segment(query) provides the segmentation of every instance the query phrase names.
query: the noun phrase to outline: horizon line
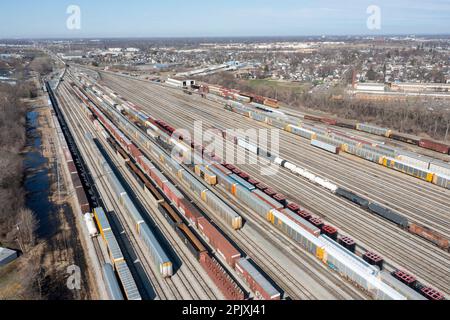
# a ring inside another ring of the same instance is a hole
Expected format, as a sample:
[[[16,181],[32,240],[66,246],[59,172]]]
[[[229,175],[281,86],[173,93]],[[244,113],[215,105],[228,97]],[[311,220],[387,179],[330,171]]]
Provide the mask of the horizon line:
[[[321,34],[299,35],[238,35],[234,36],[230,35],[216,36],[208,35],[210,36],[102,36],[98,37],[92,36],[81,37],[51,36],[47,37],[43,36],[35,37],[8,37],[0,38],[0,41],[9,40],[95,40],[102,39],[100,40],[119,39],[140,39],[144,40],[151,39],[204,39],[221,38],[225,39],[242,38],[296,38],[319,37],[382,37],[405,36],[450,36],[450,33],[397,33],[399,34],[392,33],[387,34]]]

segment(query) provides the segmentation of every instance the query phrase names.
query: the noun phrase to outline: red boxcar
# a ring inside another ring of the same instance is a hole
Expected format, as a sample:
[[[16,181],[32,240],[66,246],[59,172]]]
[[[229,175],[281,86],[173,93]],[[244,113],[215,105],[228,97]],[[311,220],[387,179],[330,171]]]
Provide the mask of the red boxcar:
[[[78,201],[79,204],[82,212],[81,212],[82,214],[90,212],[90,206],[84,190],[82,187],[80,187],[75,189]]]
[[[164,185],[164,181],[165,183],[167,180],[164,175],[162,175],[160,171],[158,169],[154,168],[150,168],[149,170],[150,174],[151,177],[160,188],[163,189]]]
[[[430,140],[422,139],[421,141],[420,139],[419,146],[428,149],[445,154],[450,154],[450,146]]]
[[[68,161],[67,163],[70,174],[75,174],[73,173],[77,174],[77,169],[73,161]]]
[[[194,207],[188,200],[184,198],[179,201],[179,208],[181,212],[193,225],[197,227],[198,225],[198,219],[203,216],[202,215],[197,208]]]
[[[163,190],[167,197],[175,203],[178,208],[179,208],[181,199],[184,199],[184,197],[171,183],[167,182],[163,184]]]
[[[281,300],[281,294],[248,260],[242,258],[237,262],[236,267],[236,271],[238,272],[248,285],[253,293],[255,294],[255,299],[260,300]]]
[[[203,234],[212,247],[216,250],[217,254],[223,258],[230,266],[234,268],[236,262],[241,256],[237,249],[204,217],[200,217],[197,221],[198,221],[198,227],[199,231]]]
[[[337,124],[337,120],[333,119],[325,118],[321,118],[321,122],[322,122],[326,124],[332,125],[336,125]]]
[[[245,294],[243,291],[216,260],[208,255],[203,255],[200,260],[200,264],[205,270],[213,281],[224,295],[227,300],[245,300]]]
[[[128,150],[134,158],[135,159],[137,160],[141,155],[142,157],[142,153],[139,150],[134,144],[130,144],[129,146],[128,144]]]
[[[314,121],[321,122],[321,118],[319,117],[317,117],[309,115],[305,115],[304,118],[304,119]]]

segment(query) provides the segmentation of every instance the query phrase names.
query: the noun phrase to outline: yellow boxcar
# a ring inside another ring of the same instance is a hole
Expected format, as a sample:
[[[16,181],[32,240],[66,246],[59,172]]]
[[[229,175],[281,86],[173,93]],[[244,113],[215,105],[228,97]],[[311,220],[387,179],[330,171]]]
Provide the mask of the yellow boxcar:
[[[409,165],[395,160],[390,158],[384,157],[383,160],[383,165],[387,167],[401,172],[415,177],[428,182],[433,182],[434,174],[434,173],[418,168]]]

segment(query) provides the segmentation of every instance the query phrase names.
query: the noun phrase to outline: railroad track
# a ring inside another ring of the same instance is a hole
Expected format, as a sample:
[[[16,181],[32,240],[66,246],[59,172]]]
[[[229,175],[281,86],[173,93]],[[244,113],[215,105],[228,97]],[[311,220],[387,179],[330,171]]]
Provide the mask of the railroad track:
[[[197,270],[201,270],[201,266],[190,262],[193,258],[184,245],[179,245],[178,241],[179,241],[178,237],[162,216],[158,209],[151,205],[143,192],[142,192],[133,195],[141,204],[145,204],[145,208],[149,208],[150,215],[154,222],[156,224],[160,227],[172,247],[182,259],[183,263],[186,267],[184,268],[190,271],[193,275],[187,275],[185,270],[178,270],[177,274],[180,279],[166,279],[169,283],[173,283],[174,286],[182,286],[186,292],[190,294],[192,299],[217,299],[217,296],[211,288],[211,284],[208,284],[204,279],[208,275],[202,274]],[[134,186],[134,190],[140,190],[139,184],[133,176],[131,175],[126,167],[120,164],[116,163],[116,168],[121,172],[122,176],[130,186]],[[189,277],[195,277],[198,283],[194,284],[189,281]],[[204,291],[203,295],[197,292],[200,291]]]
[[[450,225],[445,207],[450,205],[449,196],[449,191],[419,180],[349,155],[344,159],[327,153],[310,146],[308,141],[292,134],[282,131],[281,134],[284,142],[281,146],[282,156],[296,164],[301,160],[301,165],[314,172],[320,172],[322,176],[352,190],[358,191],[365,195],[369,195],[372,199],[385,204],[405,215],[413,221],[426,225],[445,234],[450,233]],[[183,102],[173,111],[191,122],[194,120],[192,111],[195,111],[196,119],[200,119],[207,123],[211,124],[211,119],[217,118],[220,113],[224,113],[223,106],[219,104],[212,105],[219,113],[212,113],[205,109],[194,104],[188,104],[183,100],[179,100]],[[251,127],[270,128],[270,127],[260,123],[229,112],[225,117],[220,118],[220,122],[231,128],[247,128]],[[162,97],[160,92],[153,98],[163,104],[168,104]],[[304,152],[292,152],[300,147]],[[310,165],[312,159],[317,159],[314,165]],[[206,105],[211,106],[210,101]],[[398,199],[402,199],[401,203]]]
[[[185,263],[190,271],[195,274],[195,278],[199,281],[199,285],[195,287],[188,278],[184,270],[179,270],[176,277],[169,279],[164,280],[169,284],[170,287],[177,288],[183,288],[183,295],[179,292],[174,292],[175,299],[183,299],[187,298],[194,299],[212,299],[217,298],[215,294],[202,278],[205,275],[201,275],[197,270],[201,266],[194,266],[190,261],[191,258],[186,255],[181,249],[181,248],[175,240],[177,238],[171,235],[171,245],[177,247],[177,255],[180,251],[183,256],[183,264]],[[128,184],[133,183],[139,188],[134,179],[130,179],[129,176],[128,170],[116,162],[116,168],[121,171],[122,177],[126,178]],[[77,114],[76,117],[79,119],[85,118],[85,121],[88,121],[86,116],[79,110],[80,106],[74,109]],[[157,214],[152,216],[158,218],[158,226],[168,224],[161,217],[161,216]],[[166,236],[169,235],[169,228],[165,228],[162,233]],[[140,200],[146,204],[145,195],[140,194]],[[112,160],[114,157],[113,152],[109,150],[109,156]],[[148,212],[152,212],[158,209],[148,210],[148,206],[144,209]],[[100,135],[98,135],[97,139],[105,139]],[[202,295],[197,292],[201,290],[205,293]],[[94,131],[93,135],[95,135]]]
[[[404,183],[396,185],[393,190],[403,190],[414,191],[416,192],[424,187],[430,187],[430,192],[426,199],[418,199],[421,195],[408,196],[408,193],[404,194],[399,194],[395,197],[389,195],[390,193],[385,192],[387,187],[384,185],[379,187],[379,192],[389,197],[387,199],[378,197],[371,196],[372,200],[377,200],[382,203],[389,204],[397,204],[392,208],[398,211],[403,210],[399,205],[399,197],[403,200],[408,200],[407,208],[411,211],[413,207],[417,211],[416,206],[421,205],[425,202],[429,203],[432,200],[436,201],[436,209],[428,220],[422,219],[424,208],[418,208],[420,210],[420,214],[414,213],[414,216],[409,216],[413,221],[420,222],[433,228],[433,225],[429,225],[431,219],[435,224],[434,228],[446,234],[450,229],[446,229],[450,224],[447,222],[449,214],[444,211],[445,206],[448,202],[448,197],[450,193],[446,190],[421,182],[421,181],[411,177],[406,177],[402,174],[392,171],[390,173],[397,174],[409,179],[416,183],[418,182],[424,184],[414,186],[414,190],[405,189]],[[341,176],[341,172],[347,174],[347,181],[354,180],[358,183],[357,190],[364,195],[371,194],[361,189],[367,186],[373,184],[372,181],[375,176],[381,172],[371,172],[370,180],[358,179],[354,179],[349,169],[338,171],[341,169],[332,167],[337,162],[339,162],[336,156],[330,155],[314,148],[311,148],[314,153],[314,158],[324,156],[329,157],[330,165],[326,166],[319,161],[314,164],[314,167],[310,165],[305,165],[306,168],[312,171],[316,171],[325,172],[327,168],[331,168],[335,175],[327,178],[335,181]],[[236,128],[240,121],[244,121],[244,125],[247,127],[252,123],[260,126],[269,127],[255,121],[238,116],[238,119],[225,118],[220,122]],[[308,143],[304,140],[289,133],[283,132],[290,142],[299,144],[304,143],[306,147],[310,148]],[[209,113],[203,109],[194,106],[189,109],[197,109],[201,115],[203,112],[207,116],[201,119],[206,122],[209,122],[211,118],[215,118],[213,114]],[[181,107],[176,110],[176,112],[182,114],[183,119],[191,120],[192,118],[187,114],[183,114],[183,108]],[[290,156],[284,158],[295,163],[301,154],[298,154],[295,159]],[[390,170],[383,168],[373,168],[376,169],[383,169],[380,174],[388,174],[383,171],[390,171]],[[340,184],[352,189],[348,182]],[[364,160],[364,165],[366,164],[379,167]],[[290,151],[295,146],[293,145],[289,147]],[[413,201],[416,202],[414,206],[408,203],[412,203]],[[309,154],[307,158],[312,158]],[[339,171],[339,175],[335,174]],[[442,216],[435,217],[440,214]],[[357,181],[363,181],[360,183]]]
[[[274,237],[277,241],[275,243],[278,248],[283,251],[290,251],[295,264],[304,264],[306,267],[301,269],[310,277],[321,283],[326,290],[341,299],[360,299],[365,297],[362,293],[344,280],[335,275],[326,267],[325,267],[309,254],[302,250],[298,250],[298,244],[277,230],[274,226],[270,224],[263,218],[244,205],[239,203],[236,199],[234,199],[220,186],[221,195],[232,203],[237,207],[239,212],[245,212],[244,218],[252,224],[253,228],[256,228],[257,232],[262,235],[268,240],[273,241]],[[255,247],[257,243],[252,239],[244,234],[245,239],[243,243],[248,244],[249,249]],[[320,277],[312,270],[323,267],[323,272],[320,273]],[[275,261],[272,257],[267,256],[268,260]],[[270,235],[266,233],[269,231]],[[270,231],[268,230],[269,225]],[[242,231],[237,232],[242,233]]]
[[[412,221],[424,225],[444,234],[450,234],[450,225],[448,215],[445,208],[450,205],[450,191],[435,186],[397,172],[349,155],[345,159],[311,147],[309,141],[289,133],[281,131],[283,142],[280,147],[281,154],[284,159],[297,163],[313,172],[318,172],[326,178],[342,186],[359,193],[377,202],[382,203],[408,217]],[[195,110],[195,115],[205,123],[213,124],[212,119],[216,119],[219,113],[224,113],[223,106],[215,107],[218,112],[213,113],[195,105],[191,105],[177,107],[175,112],[192,123],[193,119],[191,111]],[[259,122],[228,112],[228,116],[222,117],[220,123],[229,128],[273,128]],[[292,152],[300,147],[304,152]],[[164,103],[161,97],[154,98]],[[312,166],[311,159],[317,159]],[[399,180],[404,178],[408,183]],[[343,166],[344,159],[347,163]],[[354,177],[356,172],[358,176]]]
[[[161,299],[168,299],[172,298],[165,293],[170,291],[170,289],[164,287],[157,277],[157,274],[150,265],[146,262],[147,260],[144,256],[142,248],[139,245],[134,237],[129,225],[122,216],[120,207],[116,202],[115,198],[101,174],[96,162],[89,151],[89,147],[83,139],[83,133],[88,131],[81,131],[87,129],[77,119],[75,115],[71,114],[69,110],[73,110],[77,108],[76,102],[70,99],[66,88],[60,87],[60,99],[66,103],[69,108],[64,112],[72,128],[77,134],[74,136],[80,149],[85,159],[91,164],[90,167],[94,169],[92,173],[97,186],[103,191],[101,193],[103,197],[102,199],[108,206],[110,213],[110,217],[114,216],[117,220],[111,219],[111,225],[115,227],[115,232],[117,239],[121,244],[121,248],[127,247],[124,243],[122,232],[117,233],[117,230],[123,230],[127,236],[132,235],[128,239],[131,245],[131,249],[145,267],[145,274],[155,289],[157,296]],[[143,279],[141,279],[140,283],[137,283],[142,294]],[[127,261],[131,261],[130,253],[128,254]],[[134,278],[137,273],[136,270],[133,274]],[[118,220],[120,226],[116,225]],[[124,250],[124,252],[128,252],[128,250]],[[117,234],[122,234],[121,237]]]
[[[431,284],[435,284],[448,295],[445,266],[450,262],[447,253],[438,252],[436,247],[420,239],[400,230],[395,226],[356,207],[329,194],[325,194],[324,190],[303,181],[297,177],[281,170],[281,176],[274,180],[267,181],[267,177],[261,178],[282,191],[287,190],[291,200],[301,199],[301,203],[307,202],[314,212],[321,212],[323,217],[348,234],[364,241],[363,245],[380,253],[391,260],[413,272],[420,278]],[[178,102],[168,102],[161,98],[162,92],[158,92],[158,97],[150,90],[144,91],[116,81],[111,87],[130,100],[150,109],[153,116],[162,118],[175,125],[186,128],[192,127],[193,115],[190,105],[180,103],[178,108],[170,107]],[[235,120],[229,112],[226,117],[219,119],[224,122]],[[323,200],[326,205],[321,207],[320,211],[314,204]],[[316,196],[314,201],[308,201],[310,192],[314,192]],[[402,244],[392,250],[392,242]],[[338,203],[338,210],[329,208]],[[364,221],[364,225],[351,221]],[[432,185],[425,188],[435,191]],[[382,175],[383,171],[377,171],[376,175]],[[371,232],[364,231],[369,225]],[[289,188],[286,188],[286,181],[289,181]],[[306,188],[308,193],[300,191]],[[331,198],[331,202],[322,199]],[[173,113],[180,116],[174,118]],[[364,165],[371,163],[364,161]],[[134,98],[129,98],[132,93]],[[206,124],[209,119],[204,119]],[[347,213],[351,208],[351,214]],[[164,108],[159,107],[164,104]],[[281,184],[278,180],[283,180]],[[388,187],[384,186],[384,191]]]
[[[299,299],[311,298],[313,297],[310,292],[305,292],[305,288],[293,278],[287,270],[282,269],[280,265],[274,265],[272,262],[272,267],[269,268],[269,271],[275,269],[282,272],[283,277],[278,281],[283,281],[283,283],[290,283],[285,281],[289,278],[290,282],[297,284],[294,288],[291,283],[286,286],[293,288],[290,292],[290,295]],[[357,296],[353,291],[349,290],[346,292],[350,292],[354,295],[346,294],[345,295],[341,292],[337,292],[332,286],[328,286],[327,291],[333,294],[335,298],[346,298],[351,297],[359,299],[363,296],[359,294]],[[312,279],[313,277],[315,281],[323,286],[325,281],[329,281],[330,278],[326,279],[319,278],[312,272],[308,268],[312,266],[308,264],[307,268],[303,267],[302,272],[309,274]],[[333,286],[342,287],[343,279],[333,279],[335,285]],[[265,260],[269,260],[274,261],[267,253],[264,253],[264,258],[260,260],[261,262]],[[246,243],[248,247],[248,242],[246,239],[242,239],[239,243],[240,245]],[[301,291],[300,295],[294,294],[294,290],[300,290]],[[329,274],[329,270],[322,270],[322,272],[328,276]],[[301,260],[297,258],[296,262],[301,264],[305,257]],[[140,145],[142,151],[147,148],[144,146]],[[169,172],[164,172],[172,177],[174,176]],[[278,279],[280,279],[280,275],[275,273]],[[226,226],[222,225],[222,229]],[[139,144],[137,140],[135,142]],[[298,248],[293,248],[296,250]]]

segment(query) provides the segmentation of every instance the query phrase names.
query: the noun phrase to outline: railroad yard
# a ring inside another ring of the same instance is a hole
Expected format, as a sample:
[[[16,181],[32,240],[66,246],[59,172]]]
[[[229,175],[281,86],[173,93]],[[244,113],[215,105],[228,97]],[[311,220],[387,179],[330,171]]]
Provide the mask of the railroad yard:
[[[61,147],[81,207],[80,219],[86,222],[86,238],[98,258],[93,267],[105,299],[150,300],[245,300],[362,300],[383,299],[406,300],[442,300],[450,296],[450,179],[449,150],[445,145],[399,134],[387,129],[364,124],[341,123],[337,120],[315,117],[281,106],[275,101],[204,84],[177,85],[177,81],[162,83],[138,79],[92,68],[67,65],[56,86],[45,85],[50,98]],[[207,148],[208,142],[195,140],[200,122],[202,134],[206,132],[225,149],[226,155]],[[267,130],[278,150],[255,137],[245,137],[245,130]],[[245,155],[243,163],[229,158],[229,154]]]

